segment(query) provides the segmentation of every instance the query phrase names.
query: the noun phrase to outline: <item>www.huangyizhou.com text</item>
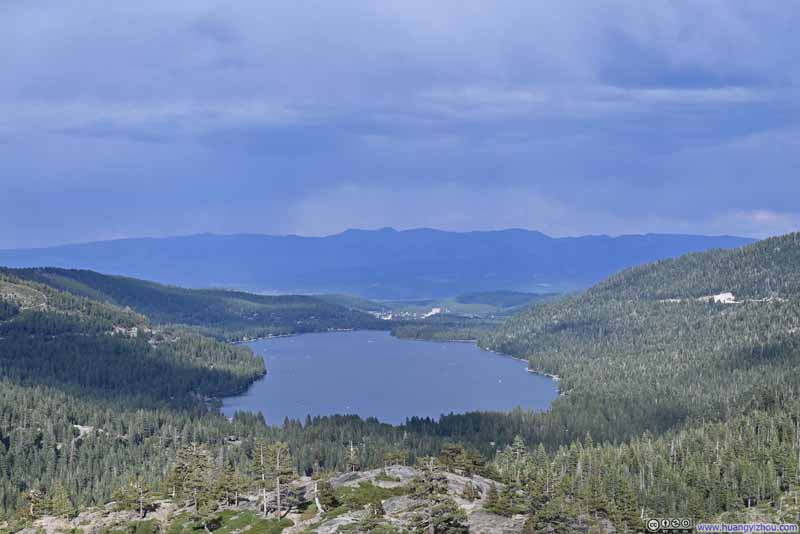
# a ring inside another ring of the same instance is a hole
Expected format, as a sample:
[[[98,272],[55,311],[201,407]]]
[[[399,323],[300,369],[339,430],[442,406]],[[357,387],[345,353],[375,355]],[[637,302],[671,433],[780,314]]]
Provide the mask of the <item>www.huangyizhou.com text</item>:
[[[800,532],[800,528],[797,524],[755,523],[700,523],[696,525],[696,531],[706,533],[796,533]]]

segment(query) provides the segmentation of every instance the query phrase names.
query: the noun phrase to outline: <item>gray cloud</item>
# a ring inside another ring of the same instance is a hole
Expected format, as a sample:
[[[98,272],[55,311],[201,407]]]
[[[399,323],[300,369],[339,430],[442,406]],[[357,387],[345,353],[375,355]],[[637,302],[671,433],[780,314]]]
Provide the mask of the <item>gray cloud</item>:
[[[798,167],[798,21],[800,3],[722,2],[687,3],[464,1],[383,3],[303,1],[287,4],[218,1],[109,3],[100,1],[0,3],[0,47],[8,52],[0,61],[0,224],[15,231],[0,236],[0,248],[133,235],[162,235],[197,231],[330,232],[349,226],[439,226],[456,229],[524,226],[554,233],[674,231],[768,235],[797,225]],[[492,199],[495,204],[476,207],[477,199]]]

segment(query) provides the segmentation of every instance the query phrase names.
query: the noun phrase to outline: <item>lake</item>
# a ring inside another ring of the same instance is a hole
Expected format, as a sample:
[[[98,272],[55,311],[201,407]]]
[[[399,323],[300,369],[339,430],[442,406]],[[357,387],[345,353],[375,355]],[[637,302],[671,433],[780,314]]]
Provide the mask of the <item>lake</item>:
[[[355,414],[364,418],[373,416],[384,422],[399,424],[412,415],[437,418],[443,414],[476,411],[509,411],[516,408],[546,410],[558,394],[556,382],[547,377],[527,372],[525,362],[482,350],[472,343],[445,343],[397,339],[387,332],[369,331],[353,331],[310,334],[254,341],[247,344],[266,361],[267,375],[253,384],[244,394],[223,399],[222,413],[231,417],[236,411],[261,411],[270,424],[281,424],[286,417],[303,421],[307,415]]]

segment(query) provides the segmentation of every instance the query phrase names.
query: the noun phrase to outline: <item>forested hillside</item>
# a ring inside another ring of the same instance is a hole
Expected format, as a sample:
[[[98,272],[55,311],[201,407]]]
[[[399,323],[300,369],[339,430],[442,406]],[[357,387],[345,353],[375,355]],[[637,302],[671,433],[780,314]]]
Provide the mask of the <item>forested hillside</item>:
[[[181,449],[195,442],[213,452],[213,458],[246,471],[251,463],[254,444],[259,440],[284,440],[290,445],[297,469],[344,469],[355,460],[347,445],[355,442],[358,466],[381,466],[390,453],[412,461],[416,456],[436,452],[443,439],[426,431],[430,422],[423,421],[401,428],[347,415],[286,422],[282,427],[268,427],[260,415],[240,414],[230,421],[219,414],[215,397],[239,392],[264,372],[263,361],[246,347],[227,344],[199,334],[193,329],[156,324],[137,312],[17,277],[14,272],[0,272],[0,517],[16,514],[24,523],[41,513],[55,513],[52,502],[58,497],[70,511],[110,501],[112,494],[139,476],[151,488],[164,491],[165,477]]]
[[[73,509],[108,502],[114,491],[124,487],[137,475],[154,487],[159,487],[180,448],[195,442],[210,448],[216,456],[245,469],[255,439],[282,439],[291,444],[298,467],[324,466],[329,469],[347,465],[348,459],[345,443],[353,440],[359,447],[359,462],[366,466],[380,465],[386,452],[403,447],[407,454],[435,452],[439,438],[420,436],[374,421],[362,421],[355,417],[334,417],[288,423],[282,428],[267,428],[261,416],[243,414],[230,421],[218,413],[214,397],[238,392],[264,373],[263,361],[245,347],[222,343],[186,328],[156,325],[135,311],[61,291],[5,273],[0,273],[0,516],[23,512],[31,505],[31,494],[65,495]]]
[[[628,270],[580,295],[530,308],[484,338],[483,343],[490,348],[529,359],[531,369],[558,375],[564,396],[557,401],[547,419],[560,422],[564,433],[577,438],[589,430],[595,438],[616,440],[634,436],[646,430],[660,432],[692,420],[723,419],[753,408],[775,405],[797,397],[800,384],[800,287],[797,272],[800,244],[797,233],[731,251],[713,251]],[[735,300],[718,302],[709,297],[722,292],[732,292]]]
[[[72,518],[77,508],[100,505],[136,487],[174,502],[199,531],[224,510],[227,518],[241,504],[230,500],[234,486],[255,506],[273,506],[263,495],[259,450],[285,450],[291,463],[280,471],[283,508],[319,526],[344,513],[391,533],[395,517],[374,507],[380,496],[407,495],[414,510],[424,510],[463,533],[464,520],[513,525],[525,532],[636,532],[648,517],[795,520],[800,489],[800,294],[793,283],[800,240],[795,233],[729,253],[716,251],[626,271],[580,295],[535,305],[482,339],[484,346],[528,358],[532,369],[559,375],[562,394],[548,412],[476,413],[446,416],[437,421],[415,418],[398,427],[350,416],[320,417],[268,427],[260,416],[238,413],[231,421],[219,415],[213,396],[239,390],[263,372],[262,364],[246,348],[222,344],[185,328],[162,326],[97,294],[93,300],[4,272],[0,277],[0,511],[16,529],[47,513]],[[418,461],[420,472],[440,470],[468,477],[480,474],[484,491],[466,487],[458,495],[416,491],[413,484],[390,493],[371,487],[339,492],[324,514],[305,495],[291,489],[300,475],[313,473],[323,481],[335,473]],[[727,292],[735,296],[716,303],[712,296]],[[411,515],[409,525],[432,518]]]
[[[558,506],[543,506],[530,523],[538,528],[553,528],[594,509],[609,510],[598,494],[617,494],[613,509],[630,498],[646,518],[662,515],[707,519],[721,513],[727,518],[764,517],[743,512],[758,502],[773,512],[772,519],[796,521],[797,508],[781,513],[785,492],[796,491],[800,482],[800,419],[797,406],[800,395],[800,234],[792,234],[731,251],[712,251],[627,270],[581,294],[528,309],[481,340],[486,347],[527,358],[531,369],[560,376],[561,396],[546,414],[511,414],[504,422],[491,424],[483,418],[473,420],[473,427],[514,428],[530,441],[552,446],[573,442],[555,455],[559,475],[542,468],[544,452],[531,456],[526,468],[540,473],[531,477],[540,485],[551,476],[568,484]],[[627,445],[584,448],[586,443],[629,441]],[[634,508],[629,508],[630,523],[637,524]],[[636,497],[623,497],[628,490]]]
[[[5,270],[5,272],[16,277],[40,283],[80,296],[131,308],[147,316],[156,323],[188,325],[217,338],[231,340],[336,329],[363,328],[386,329],[386,324],[368,314],[317,297],[293,295],[270,296],[225,290],[180,288],[132,278],[105,275],[91,271],[47,268]]]
[[[799,297],[800,290],[800,233],[793,233],[782,237],[768,239],[746,247],[689,254],[678,258],[663,260],[655,264],[631,268],[613,276],[590,290],[590,295],[612,298],[662,299],[699,298],[729,292],[741,300]]]
[[[0,393],[0,503],[5,511],[13,510],[20,492],[32,486],[63,484],[81,501],[108,495],[118,474],[141,460],[141,447],[150,443],[141,433],[158,426],[163,413],[183,413],[184,418],[196,418],[205,412],[203,397],[230,394],[241,390],[264,372],[263,361],[245,348],[224,344],[181,328],[153,326],[144,316],[110,304],[91,300],[0,273]],[[159,466],[141,462],[141,469],[157,470]],[[169,426],[173,439],[180,426]]]

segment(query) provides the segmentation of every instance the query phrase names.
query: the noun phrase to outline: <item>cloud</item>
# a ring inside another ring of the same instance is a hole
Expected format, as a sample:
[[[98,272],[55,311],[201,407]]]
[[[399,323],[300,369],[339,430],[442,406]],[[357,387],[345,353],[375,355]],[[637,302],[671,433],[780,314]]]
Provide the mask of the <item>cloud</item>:
[[[222,45],[232,45],[240,42],[242,36],[236,24],[226,18],[224,14],[217,12],[209,12],[198,17],[191,25],[192,29],[200,35]]]
[[[3,57],[0,84],[0,209],[0,224],[15,228],[13,243],[75,241],[98,234],[89,221],[102,219],[120,235],[177,233],[192,230],[329,232],[362,222],[376,226],[442,226],[454,229],[525,226],[558,234],[591,232],[684,231],[760,234],[793,226],[793,199],[800,195],[798,138],[799,10],[786,5],[781,11],[759,2],[635,3],[619,0],[549,2],[453,0],[392,3],[306,1],[291,3],[193,1],[116,3],[68,0],[56,3],[0,2],[0,47],[14,52]],[[769,223],[741,215],[761,211],[788,215]],[[43,206],[38,212],[18,209],[22,202]],[[359,203],[362,197],[373,198],[372,207]]]
[[[117,133],[159,130],[171,137],[191,137],[210,131],[246,125],[270,125],[292,124],[301,120],[299,113],[282,103],[251,99],[202,101],[186,100],[142,101],[117,101],[110,104],[95,100],[37,101],[22,99],[0,105],[0,127],[19,132],[61,132],[66,134],[93,135],[95,130],[102,134],[113,135]]]
[[[419,107],[429,113],[449,118],[480,120],[525,116],[532,117],[569,117],[600,118],[629,113],[653,112],[665,106],[724,106],[761,103],[780,97],[772,91],[745,87],[692,88],[630,88],[602,85],[583,85],[574,86],[502,87],[476,86],[436,87],[418,95]],[[797,101],[797,94],[781,95],[787,99]]]
[[[596,234],[618,235],[630,233],[634,227],[636,233],[701,233],[717,235],[737,235],[760,238],[800,230],[800,212],[777,212],[769,210],[736,211],[715,205],[705,216],[690,218],[666,217],[653,211],[633,217],[612,213],[600,206],[588,209],[576,203],[563,203],[530,186],[500,187],[466,187],[457,183],[442,183],[415,189],[397,189],[381,186],[364,186],[346,183],[310,194],[293,205],[288,211],[291,215],[282,228],[284,232],[305,235],[324,235],[352,228],[376,229],[389,226],[399,229],[426,227],[457,231],[514,228],[533,228],[553,236]],[[409,206],[413,206],[415,217],[411,221],[407,215]]]
[[[709,223],[709,228],[714,228],[719,232],[724,231],[728,233],[754,237],[766,237],[800,231],[800,212],[781,212],[765,209],[754,209],[756,210],[736,211],[728,212],[720,215]]]

